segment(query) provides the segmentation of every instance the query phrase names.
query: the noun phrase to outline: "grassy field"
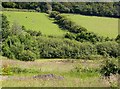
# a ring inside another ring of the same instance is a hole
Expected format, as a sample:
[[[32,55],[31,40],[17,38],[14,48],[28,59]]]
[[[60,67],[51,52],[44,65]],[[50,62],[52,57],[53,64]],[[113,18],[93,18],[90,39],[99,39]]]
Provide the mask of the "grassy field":
[[[54,22],[53,20],[48,18],[47,14],[43,13],[31,12],[23,12],[9,11],[3,11],[3,15],[4,14],[8,17],[8,21],[9,20],[11,24],[15,22],[21,25],[23,25],[28,29],[33,30],[40,31],[43,33],[41,34],[50,35],[61,36],[66,33],[65,32],[65,31],[62,30],[58,27],[59,26],[53,23]]]
[[[41,31],[43,34],[48,35],[63,36],[64,33],[65,35],[65,31],[62,30],[58,27],[59,26],[53,23],[55,21],[52,19],[48,18],[47,14],[43,13],[31,12],[23,12],[9,11],[5,11],[3,12],[8,18],[8,19],[11,23],[12,25],[12,22],[16,22],[20,24],[20,25],[24,25],[27,29],[39,31]],[[94,32],[98,34],[106,37],[107,36],[113,38],[115,38],[117,36],[118,32],[118,19],[116,18],[99,17],[93,16],[87,16],[71,14],[62,14],[68,17],[67,18],[71,19],[71,20],[79,25],[80,25],[88,29],[88,31]]]
[[[71,20],[79,25],[80,25],[88,29],[88,31],[94,32],[98,34],[106,37],[107,36],[113,38],[115,38],[117,36],[118,32],[118,19],[116,18],[100,17],[94,16],[86,16],[82,15],[70,14],[62,14],[68,17],[67,18],[71,19]]]
[[[3,88],[4,87],[108,87],[112,85],[113,86],[117,84],[117,79],[114,75],[114,81],[112,78],[111,82],[113,83],[111,83],[106,79],[102,78],[99,72],[100,71],[95,71],[95,70],[100,68],[101,62],[102,64],[103,59],[99,60],[84,60],[60,59],[45,59],[37,60],[33,62],[27,62],[16,60],[11,60],[4,57],[1,57],[2,63],[3,66],[7,66],[13,68],[19,68],[19,72],[21,68],[22,69],[26,69],[27,71],[28,72],[22,71],[21,72],[21,73],[14,72],[12,75],[2,75],[2,80],[1,80]],[[34,78],[32,77],[39,75],[47,75],[45,74],[49,75],[53,75],[53,77],[49,76],[41,78],[40,77]],[[90,69],[92,70],[87,70]],[[59,77],[56,77],[57,76]],[[60,78],[61,77],[63,78]]]

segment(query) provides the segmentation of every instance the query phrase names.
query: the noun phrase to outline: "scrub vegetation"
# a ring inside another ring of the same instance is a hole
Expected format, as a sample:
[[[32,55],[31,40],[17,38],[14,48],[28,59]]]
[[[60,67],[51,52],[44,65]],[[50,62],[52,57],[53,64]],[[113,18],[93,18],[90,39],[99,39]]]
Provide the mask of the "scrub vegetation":
[[[0,33],[2,33],[0,38],[1,38],[0,42],[1,48],[0,58],[2,62],[1,67],[0,75],[2,78],[1,82],[3,87],[118,87],[119,85],[117,80],[119,76],[120,72],[120,68],[118,63],[120,58],[120,49],[119,45],[120,39],[120,35],[116,33],[118,29],[117,27],[117,23],[119,15],[119,11],[118,7],[120,4],[119,2],[103,3],[104,2],[95,3],[91,2],[87,3],[88,2],[82,3],[63,3],[55,2],[51,3],[41,2],[42,3],[34,2],[2,2],[3,12],[1,13],[2,19],[2,24],[1,28]]]

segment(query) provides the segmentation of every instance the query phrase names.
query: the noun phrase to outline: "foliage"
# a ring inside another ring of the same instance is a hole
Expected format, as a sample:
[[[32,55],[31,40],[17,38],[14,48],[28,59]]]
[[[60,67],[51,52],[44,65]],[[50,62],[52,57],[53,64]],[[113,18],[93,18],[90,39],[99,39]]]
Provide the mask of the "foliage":
[[[20,43],[19,39],[15,36],[12,36],[8,37],[5,41],[5,45],[3,42],[2,47],[3,55],[13,59],[16,57],[17,59],[18,54],[21,53],[21,52],[23,48],[21,44]]]
[[[6,16],[2,14],[2,24],[0,32],[2,33],[2,38],[3,40],[8,37],[10,33],[9,28],[10,30],[9,22],[10,21],[8,21]]]
[[[36,55],[32,52],[28,50],[25,50],[20,54],[18,59],[22,60],[23,61],[34,61],[36,57]]]
[[[49,17],[54,18],[60,13],[56,11],[52,11],[49,16]]]
[[[78,58],[87,59],[92,59],[92,56],[90,55],[102,55],[106,57],[118,57],[119,55],[119,46],[117,42],[101,42],[103,38],[102,38],[91,32],[89,32],[81,27],[74,25],[76,24],[70,21],[62,15],[58,14],[57,16],[55,15],[54,14],[56,21],[60,22],[60,26],[62,26],[70,31],[70,32],[65,35],[66,38],[62,38],[41,35],[41,32],[36,31],[28,30],[23,26],[21,26],[18,24],[14,22],[11,28],[10,29],[6,27],[3,28],[6,29],[6,33],[3,33],[3,35],[5,34],[9,34],[9,35],[8,37],[7,35],[2,44],[2,55],[8,57],[8,58],[17,59],[25,61],[34,61],[35,59],[44,58],[69,58],[80,59]],[[93,44],[92,43],[96,43],[96,42],[100,42],[101,43]],[[70,38],[70,39],[65,39],[68,38]],[[83,42],[84,43],[80,43],[80,42]],[[57,13],[55,12],[54,12],[52,13]],[[6,20],[7,22],[7,17]],[[81,41],[79,42],[77,41]],[[89,42],[93,42],[91,43]],[[8,30],[10,31],[7,31]]]
[[[15,23],[15,25],[14,23],[11,29],[9,29],[6,27],[5,26],[6,32],[7,33],[3,33],[3,35],[5,34],[9,34],[9,36],[8,36],[3,40],[2,49],[2,55],[7,57],[10,58],[14,59],[18,59],[26,61],[31,61],[35,59],[36,59],[36,55],[37,54],[32,53],[32,51],[33,49],[35,53],[36,53],[36,49],[33,47],[37,47],[32,45],[35,44],[33,40],[32,42],[32,38],[29,33],[26,33],[22,27]],[[40,32],[38,32],[36,36],[39,35]],[[6,30],[10,30],[9,32]]]
[[[106,60],[104,64],[103,66],[102,64],[101,70],[102,71],[100,71],[103,76],[108,77],[112,74],[117,74],[119,69],[119,67],[115,64],[116,63],[111,60]]]
[[[102,16],[114,17],[118,17],[120,16],[119,12],[119,8],[120,2],[106,2],[108,3],[104,2],[51,2],[53,3],[49,2],[51,3],[47,2],[3,2],[2,5],[4,8],[12,8],[25,9],[29,9],[27,10],[32,9],[38,11],[45,12],[53,10],[53,11],[57,11],[63,13],[74,13],[87,15]]]
[[[67,38],[72,39],[70,40],[75,39],[76,39],[76,38],[75,34],[70,33],[66,33],[64,37]]]
[[[113,57],[118,57],[119,55],[119,44],[117,42],[111,41],[112,42],[109,41],[107,42],[105,42],[97,43],[96,46],[98,54],[102,55],[106,57],[110,57],[108,56]]]
[[[96,50],[93,46],[92,44],[88,43],[82,43],[82,44],[76,41],[73,41],[65,39],[64,40],[56,38],[51,38],[53,39],[47,38],[40,38],[40,37],[36,40],[38,40],[39,46],[41,57],[46,58],[81,58],[88,55],[95,54],[96,54]]]
[[[96,55],[101,54],[99,55],[107,56],[105,55],[112,57],[118,57],[118,44],[115,42],[108,42],[98,43],[95,45],[92,44],[87,42],[80,43],[74,40],[73,41],[71,40],[65,39],[55,38],[40,36],[36,36],[36,37],[29,35],[25,34],[27,35],[12,36],[7,38],[5,42],[3,42],[2,48],[3,52],[3,56],[6,56],[10,58],[15,58],[21,60],[27,61],[31,61],[37,58],[78,58],[89,59],[93,59],[95,58],[90,56],[92,55]]]
[[[25,61],[32,61],[36,59],[37,58],[85,58],[87,56],[92,55],[96,55],[97,52],[95,47],[90,43],[80,43],[76,41],[67,40],[67,39],[52,38],[52,39],[48,37],[44,37],[38,36],[35,37],[27,34],[25,35],[22,34],[18,36],[11,36],[6,39],[6,41],[4,41],[2,46],[3,56],[5,56],[9,58],[10,58],[14,59],[13,58]]]
[[[87,29],[81,26],[80,26],[73,22],[69,19],[62,15],[54,11],[55,12],[50,12],[52,13],[48,16],[55,18],[56,22],[59,26],[60,27],[65,30],[69,31],[71,33],[66,33],[65,36],[65,38],[74,39],[81,42],[85,42],[88,41],[94,43],[98,42],[107,41],[111,40],[109,37],[105,38],[101,36],[99,36],[96,34],[92,32],[88,32]]]
[[[32,52],[33,49],[35,53],[36,50],[32,48],[35,47],[37,46],[34,46],[32,47],[32,46],[34,42],[33,43],[31,42],[32,40],[31,41],[27,35],[26,36],[22,35],[19,36],[19,37],[17,36],[11,36],[6,39],[2,46],[3,56],[7,56],[9,58],[15,59],[14,58],[25,61],[34,61],[32,60],[36,59],[36,55]],[[22,38],[18,38],[20,37],[21,37]]]
[[[36,31],[28,30],[23,26],[20,26],[18,23],[14,22],[10,29],[9,26],[9,24],[6,17],[2,16],[4,17],[4,24],[2,28],[4,29],[5,33],[2,34],[5,36],[5,37],[2,44],[2,55],[8,57],[8,58],[17,59],[24,61],[34,61],[35,59],[44,58],[72,58],[76,59],[80,58],[85,59],[92,59],[92,56],[90,55],[101,55],[107,57],[118,57],[119,55],[119,46],[117,42],[111,41],[107,41],[110,39],[106,38],[106,39],[99,36],[91,32],[89,32],[84,28],[80,26],[78,26],[74,23],[57,12],[51,12],[51,14],[50,15],[55,18],[56,22],[66,30],[67,30],[70,32],[65,35],[66,38],[61,38],[46,36],[41,35],[41,32]],[[9,36],[7,36],[4,35],[9,34]],[[107,40],[106,41],[108,42],[102,42],[103,41]],[[100,42],[101,43],[99,43],[96,42]],[[65,39],[68,38],[70,39]],[[82,42],[84,43],[79,43]],[[91,41],[92,43],[90,43]],[[92,44],[93,42],[94,44]],[[54,15],[51,15],[52,14]],[[78,42],[79,41],[81,42]]]
[[[24,30],[32,36],[41,36],[43,34],[39,31],[28,30]]]
[[[99,36],[94,33],[90,32],[80,32],[82,33],[78,33],[75,40],[82,42],[89,41],[93,43],[100,42],[104,41],[103,37]]]
[[[120,35],[118,35],[115,40],[119,43],[120,43]]]
[[[63,17],[60,13],[59,15],[56,11],[57,15],[54,16],[55,19],[57,24],[63,29],[68,30],[70,32],[75,33],[79,33],[83,31],[86,31],[87,29],[81,26],[79,26],[74,23],[68,19],[64,16]],[[52,12],[50,15],[51,17]]]
[[[63,4],[54,2],[52,4],[53,11],[58,11],[62,13],[69,13],[70,11],[69,7],[65,7]]]

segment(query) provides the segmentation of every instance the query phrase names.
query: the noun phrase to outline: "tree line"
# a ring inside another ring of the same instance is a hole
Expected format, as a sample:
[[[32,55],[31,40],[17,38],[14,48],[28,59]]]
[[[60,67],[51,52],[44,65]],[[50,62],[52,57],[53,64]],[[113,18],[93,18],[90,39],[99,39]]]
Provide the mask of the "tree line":
[[[53,11],[57,11],[61,13],[73,13],[86,15],[101,16],[114,17],[118,17],[116,18],[120,17],[120,2],[3,2],[2,5],[4,8],[11,8],[26,9],[33,9],[39,12],[46,12]]]

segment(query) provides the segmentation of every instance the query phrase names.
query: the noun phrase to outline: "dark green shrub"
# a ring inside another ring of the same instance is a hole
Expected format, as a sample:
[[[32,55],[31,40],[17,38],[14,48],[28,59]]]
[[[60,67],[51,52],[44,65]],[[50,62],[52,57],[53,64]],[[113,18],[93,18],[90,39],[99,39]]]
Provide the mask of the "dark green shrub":
[[[32,36],[41,36],[43,34],[39,31],[27,30],[25,31],[30,34]]]
[[[36,10],[37,12],[41,12],[41,11],[40,7],[37,7]]]
[[[2,23],[0,24],[1,25],[1,30],[0,30],[0,33],[2,33],[2,34],[0,34],[3,40],[5,40],[10,35],[10,26],[9,26],[9,21],[7,20],[7,17],[5,15],[2,14],[2,17],[1,18],[2,18]],[[2,24],[2,25],[1,24]]]
[[[9,58],[14,59],[15,57],[14,53],[12,53],[9,47],[4,45],[3,47],[2,45],[2,55]]]
[[[74,40],[73,41],[68,39],[62,39],[54,38],[50,39],[52,38],[46,38],[48,37],[42,38],[40,37],[37,39],[38,41],[39,48],[38,48],[40,51],[40,57],[45,58],[85,58],[87,56],[92,55],[96,55],[97,52],[95,46],[93,44],[89,43],[81,43]]]
[[[66,38],[72,39],[71,40],[76,38],[74,34],[70,33],[66,33],[65,35],[65,39]]]
[[[98,54],[108,57],[107,56],[113,57],[117,57],[119,54],[119,44],[117,42],[111,41],[112,42],[109,41],[107,42],[105,42],[97,43],[96,46]]]
[[[54,18],[60,13],[56,11],[52,11],[49,16],[52,18]]]
[[[34,61],[36,59],[36,55],[32,52],[28,50],[24,50],[19,56],[19,59],[23,61]]]
[[[117,67],[117,63],[116,65],[113,61],[109,60],[106,60],[104,64],[105,65],[102,65],[100,72],[103,76],[108,77],[112,74],[117,74],[119,70],[118,65]]]
[[[78,54],[82,57],[80,58],[85,58],[91,55],[96,55],[97,54],[97,50],[94,45],[88,42],[86,43],[81,43],[79,51],[80,53]]]
[[[64,17],[58,14],[55,16],[54,15],[55,20],[59,21],[60,20]]]
[[[119,43],[120,43],[120,35],[118,35],[115,40]]]
[[[70,32],[75,33],[79,33],[83,31],[87,31],[86,28],[85,28],[81,26],[76,25],[75,23],[71,21],[67,18],[64,16],[59,14],[61,13],[54,11],[52,12],[51,12],[50,16],[51,18],[55,18],[56,22],[62,29],[67,30]]]
[[[7,56],[6,57],[14,59],[14,58],[18,59],[19,54],[24,50],[24,48],[17,36],[11,36],[9,37],[3,42],[2,47],[3,56]]]

